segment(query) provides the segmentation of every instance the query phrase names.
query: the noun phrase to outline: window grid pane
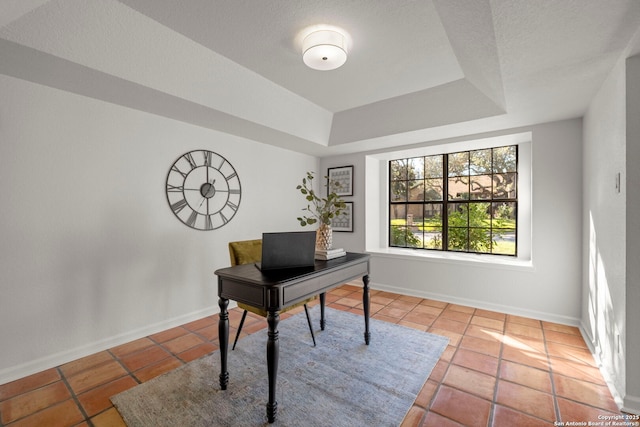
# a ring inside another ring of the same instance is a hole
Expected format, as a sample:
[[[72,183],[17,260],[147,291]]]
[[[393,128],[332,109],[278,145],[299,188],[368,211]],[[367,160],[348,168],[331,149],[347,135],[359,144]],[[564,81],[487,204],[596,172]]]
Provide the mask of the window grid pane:
[[[517,146],[508,146],[438,155],[392,160],[389,164],[389,176],[390,200],[389,207],[390,229],[390,246],[421,249],[517,256]]]

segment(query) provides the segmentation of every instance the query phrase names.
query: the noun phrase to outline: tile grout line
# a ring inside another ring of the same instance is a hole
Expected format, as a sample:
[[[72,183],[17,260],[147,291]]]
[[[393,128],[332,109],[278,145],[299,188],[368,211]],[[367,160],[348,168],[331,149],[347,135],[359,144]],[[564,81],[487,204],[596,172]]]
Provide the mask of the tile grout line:
[[[83,406],[81,404],[75,391],[71,386],[68,381],[66,376],[59,366],[55,368],[60,376],[61,380],[70,393],[72,399],[76,405],[84,419],[88,423],[89,427],[94,427],[93,423],[91,422],[89,417]],[[53,406],[49,406],[46,408],[50,408]]]
[[[424,409],[424,413],[420,417],[418,425],[420,426],[424,423],[429,412],[429,408],[431,404],[431,402],[434,398],[436,393],[435,392],[429,402]],[[401,426],[407,418],[411,409],[415,406],[416,400],[418,396],[429,380],[429,377],[427,377],[424,383],[421,387],[419,391],[402,421]],[[399,319],[397,325],[401,321],[414,309],[420,304],[418,302],[411,310],[407,310],[405,314]],[[389,303],[383,306],[385,307],[389,307]],[[425,332],[427,332],[430,326],[429,326]],[[439,387],[439,384],[436,389],[436,391]],[[395,298],[392,302],[397,300]]]
[[[431,411],[432,406],[440,390],[444,384],[444,380],[452,364],[456,354],[458,353],[462,339],[464,336],[464,332],[460,338],[460,342],[458,342],[452,355],[450,360],[447,362],[447,366],[443,373],[442,378],[438,383],[430,400],[424,416],[425,419]],[[442,309],[440,313],[434,320],[432,323],[432,325],[440,318],[445,311],[451,304],[447,303]],[[444,415],[434,412],[439,416],[444,418],[449,419],[456,423],[458,422]],[[464,331],[467,332],[468,324]],[[432,326],[428,327],[431,328]]]
[[[136,382],[140,385],[140,381],[135,376],[122,362],[111,350],[111,348],[104,351],[110,355],[118,364],[125,371],[126,375],[113,379],[103,384],[96,385],[96,386],[82,392],[81,394],[87,393],[94,390],[107,385],[113,382],[129,376]],[[96,413],[90,417],[85,411],[78,399],[78,405],[81,409],[84,416],[84,420],[88,423],[90,427],[94,426],[92,419],[97,416],[115,407],[112,403],[106,408]],[[60,372],[61,376],[66,379],[62,372]],[[76,392],[72,391],[74,397]],[[92,369],[95,367],[87,368],[88,369]]]
[[[494,392],[491,404],[491,408],[487,426],[493,426],[495,417],[495,412],[497,403],[498,387],[499,389],[501,367],[503,361],[504,343],[504,339],[506,332],[507,325],[507,321],[508,317],[505,315],[504,321],[501,334],[502,334],[500,341],[500,348],[498,356],[498,361],[496,373],[495,378]]]
[[[550,395],[554,404],[554,411],[556,418],[555,422],[559,421],[559,409],[557,405],[555,390],[551,373],[551,365],[549,364],[549,371],[532,366],[523,362],[515,361],[509,361],[512,363],[546,372],[548,374],[551,385],[551,391],[548,393],[545,391],[529,385],[519,383],[519,382],[506,379],[502,381],[518,385],[519,386],[546,394]],[[529,416],[537,419],[544,423],[549,423],[549,421],[536,414],[532,414],[516,408],[506,405],[505,406],[507,407]],[[540,327],[542,335],[542,342],[547,360],[549,362],[549,357],[546,343],[546,339],[541,322]],[[525,335],[514,334],[516,337]],[[506,331],[506,322],[505,324],[505,333]]]
[[[557,393],[554,374],[550,356],[544,326],[541,321],[541,326],[543,338],[544,347],[547,361],[549,368],[549,374],[553,399],[556,422],[562,422],[561,414],[560,412]]]
[[[142,352],[150,348],[155,347],[160,348],[167,352],[169,356],[163,360],[167,359],[173,356],[175,358],[183,365],[187,363],[182,360],[177,354],[167,348],[160,342],[151,336],[146,337],[152,344],[147,347],[134,351],[129,352],[121,356],[131,355]],[[121,367],[126,373],[126,375],[117,379],[129,377],[139,385],[143,383],[135,374],[135,372],[129,369],[123,362],[121,357],[116,356],[111,348],[106,350]],[[184,336],[188,334],[193,334],[204,340],[204,343],[212,343],[213,340],[210,340],[195,331],[191,331],[182,325],[180,327],[188,332]],[[115,407],[112,403],[110,406],[92,416],[95,417],[106,412]],[[91,419],[85,414],[85,420],[93,426]],[[98,386],[91,389],[92,390],[101,386]]]
[[[497,399],[498,386],[500,382],[505,382],[517,385],[529,389],[547,394],[550,394],[555,405],[555,396],[554,392],[548,393],[531,386],[507,379],[500,379],[500,369],[505,359],[503,358],[504,346],[504,340],[501,340],[501,345],[498,366],[498,370],[496,376],[496,385],[495,392],[492,404],[492,422],[494,421],[493,417],[495,413],[495,408],[498,404]],[[539,416],[508,405],[501,405],[530,417],[538,419],[542,423],[548,423],[549,421]],[[509,362],[530,368],[539,369],[526,364],[514,361]],[[507,318],[505,318],[503,337],[506,335]],[[545,344],[545,353],[546,351],[546,342]],[[543,343],[544,341],[544,334],[543,336]]]
[[[106,351],[114,358],[127,374],[129,376],[135,381],[139,384],[141,384],[142,383],[126,365],[122,362],[121,358],[117,357],[111,350],[113,349],[107,349]],[[137,352],[133,352],[131,353],[126,353],[128,354],[132,354]],[[144,350],[139,350],[142,351]]]
[[[558,414],[559,412],[559,403],[557,403],[558,397],[562,397],[565,400],[585,406],[598,411],[605,411],[609,413],[613,412],[610,409],[596,405],[590,402],[578,400],[572,397],[567,396],[558,396],[556,392],[555,383],[555,377],[562,377],[595,385],[601,385],[590,381],[554,372],[551,365],[551,356],[547,349],[547,342],[545,336],[545,349],[547,353],[547,357],[549,364],[549,370],[554,398],[554,403],[558,404]],[[579,347],[569,344],[562,344],[574,348],[579,348]],[[559,356],[560,359],[568,360]],[[560,422],[563,420],[559,419],[556,421]],[[585,364],[584,362],[580,362],[578,363]],[[619,413],[621,412],[618,408]]]

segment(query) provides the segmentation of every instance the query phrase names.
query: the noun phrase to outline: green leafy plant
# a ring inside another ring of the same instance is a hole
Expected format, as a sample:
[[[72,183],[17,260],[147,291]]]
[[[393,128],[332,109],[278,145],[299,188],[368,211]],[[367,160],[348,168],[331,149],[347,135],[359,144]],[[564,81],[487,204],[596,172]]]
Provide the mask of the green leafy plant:
[[[335,192],[340,189],[340,184],[334,180],[329,182],[328,194],[326,198],[319,197],[313,189],[313,181],[314,177],[313,172],[307,172],[306,178],[303,178],[302,183],[296,187],[309,203],[303,210],[309,212],[310,216],[303,215],[297,218],[301,226],[311,225],[317,222],[328,225],[331,223],[331,219],[341,214],[346,207],[345,202]]]
[[[455,250],[488,253],[492,251],[492,244],[494,247],[498,243],[490,237],[501,237],[504,233],[499,229],[494,228],[492,234],[490,227],[491,216],[488,211],[489,207],[489,203],[468,203],[470,204],[460,206],[458,210],[449,214],[448,244],[450,250]]]
[[[392,226],[391,229],[392,242],[392,246],[422,247],[422,241],[412,233],[408,226]]]

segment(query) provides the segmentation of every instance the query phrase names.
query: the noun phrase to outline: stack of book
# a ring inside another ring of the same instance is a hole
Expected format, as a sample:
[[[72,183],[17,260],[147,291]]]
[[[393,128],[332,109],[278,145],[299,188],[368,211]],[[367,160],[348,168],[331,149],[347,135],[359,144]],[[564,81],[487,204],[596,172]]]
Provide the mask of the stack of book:
[[[320,250],[316,249],[315,254],[315,259],[320,260],[328,260],[344,256],[347,254],[343,248],[333,248],[335,249],[324,250]]]

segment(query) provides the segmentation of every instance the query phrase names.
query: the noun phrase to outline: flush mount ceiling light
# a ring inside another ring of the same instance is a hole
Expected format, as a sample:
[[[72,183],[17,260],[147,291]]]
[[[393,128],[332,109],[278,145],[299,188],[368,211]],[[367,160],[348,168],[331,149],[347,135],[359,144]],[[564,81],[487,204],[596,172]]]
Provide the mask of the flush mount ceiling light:
[[[311,33],[304,38],[302,51],[304,64],[313,69],[326,71],[335,69],[343,65],[347,59],[347,44],[345,35],[335,30],[319,30]]]

